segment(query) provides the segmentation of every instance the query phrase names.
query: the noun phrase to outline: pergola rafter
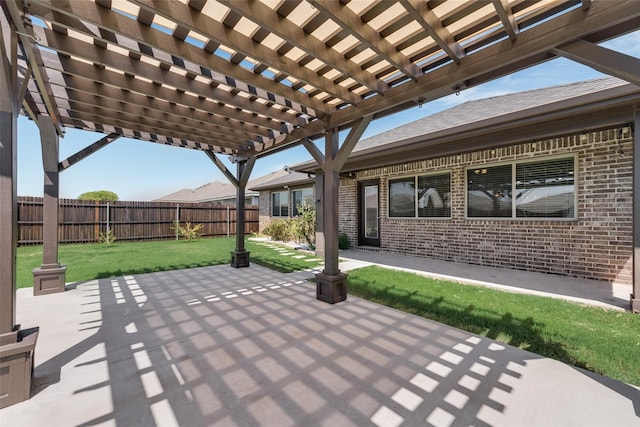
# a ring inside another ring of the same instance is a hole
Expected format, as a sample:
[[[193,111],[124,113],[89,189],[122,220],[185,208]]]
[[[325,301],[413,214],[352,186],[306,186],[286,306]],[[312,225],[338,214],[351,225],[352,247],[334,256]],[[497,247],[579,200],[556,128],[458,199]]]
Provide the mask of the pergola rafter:
[[[33,13],[41,18],[84,34],[104,47],[109,43],[119,44],[125,41],[130,54],[138,57],[145,56],[159,60],[165,68],[176,67],[184,69],[188,77],[192,79],[197,75],[211,81],[212,86],[219,84],[229,84],[228,76],[239,82],[248,81],[256,84],[262,91],[256,91],[256,96],[271,102],[268,94],[283,90],[282,86],[266,78],[257,78],[256,74],[208,52],[207,50],[186,42],[175,34],[169,35],[145,22],[150,18],[153,22],[153,16],[143,20],[133,20],[119,13],[115,13],[93,2],[54,2],[46,0],[36,0],[32,6]],[[310,102],[305,95],[293,89],[283,93],[283,99],[279,101],[284,105],[284,99],[290,98],[294,109],[298,104],[305,103],[320,111],[326,111],[327,107],[322,102]]]
[[[497,0],[491,3],[402,0],[361,2],[298,1],[274,3],[258,0],[192,0],[184,3],[147,0],[90,1],[54,0],[33,0],[26,9],[20,1],[3,1],[3,8],[13,22],[17,14],[25,14],[33,24],[20,40],[29,44],[39,59],[22,58],[21,64],[32,66],[35,84],[30,84],[28,110],[43,109],[61,121],[110,125],[92,119],[100,110],[113,111],[117,100],[126,104],[117,115],[107,114],[102,121],[131,135],[138,117],[149,108],[145,131],[152,141],[160,141],[163,131],[150,132],[158,120],[181,131],[179,140],[173,131],[163,143],[186,140],[220,148],[220,152],[262,156],[300,142],[303,138],[320,138],[327,127],[345,128],[366,114],[378,117],[443,96],[569,52],[559,48],[582,39],[593,44],[638,28],[640,18],[633,1],[607,2]],[[104,98],[91,103],[87,97],[94,90]],[[64,108],[53,105],[65,99]],[[87,124],[89,130],[101,128]]]
[[[287,74],[311,85],[319,84],[322,89],[332,96],[354,104],[358,101],[358,97],[333,81],[305,67],[299,65],[297,61],[289,58],[285,55],[281,55],[264,45],[255,43],[251,38],[238,31],[231,31],[229,27],[205,14],[194,15],[188,6],[181,3],[173,4],[165,1],[143,0],[133,0],[133,2],[142,8],[150,8],[163,17],[171,20],[202,36],[214,41],[219,45],[226,46],[232,41],[232,46],[227,46],[236,52],[275,69],[286,68]]]

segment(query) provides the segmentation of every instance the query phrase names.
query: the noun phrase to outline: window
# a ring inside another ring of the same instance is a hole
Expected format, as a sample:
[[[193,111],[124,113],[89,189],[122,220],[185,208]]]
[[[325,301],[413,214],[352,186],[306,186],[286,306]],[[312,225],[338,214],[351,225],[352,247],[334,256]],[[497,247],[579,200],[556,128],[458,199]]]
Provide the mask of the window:
[[[450,217],[450,172],[436,174],[395,179],[388,180],[389,192],[389,217],[403,218],[435,218]]]
[[[417,189],[418,213],[418,217],[450,217],[450,211],[451,207],[450,200],[450,173],[433,175],[421,176],[417,177],[418,185]]]
[[[574,218],[575,214],[574,173],[574,158],[567,158],[541,162],[516,164],[516,199],[515,203],[516,217],[523,218],[538,217],[555,218]]]
[[[272,200],[272,217],[288,217],[289,213],[288,204],[288,191],[283,191],[281,192],[275,192],[271,194]]]
[[[293,216],[299,215],[298,206],[314,206],[314,202],[313,189],[311,188],[306,188],[304,189],[296,190],[292,191],[293,207],[292,205],[293,212]]]
[[[467,217],[512,217],[511,195],[512,185],[512,164],[489,167],[484,166],[477,168],[467,170]]]
[[[484,166],[467,169],[467,218],[575,218],[575,189],[574,185],[575,167],[575,157],[564,158],[530,162],[519,162],[511,164],[492,166]]]
[[[389,180],[389,217],[415,217],[415,177],[407,178]]]

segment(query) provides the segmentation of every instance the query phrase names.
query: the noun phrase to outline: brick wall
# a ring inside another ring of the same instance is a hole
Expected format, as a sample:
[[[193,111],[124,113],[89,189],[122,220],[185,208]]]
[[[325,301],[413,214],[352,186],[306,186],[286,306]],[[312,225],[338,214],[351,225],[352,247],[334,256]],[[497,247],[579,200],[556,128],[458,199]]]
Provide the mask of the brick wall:
[[[355,179],[342,179],[340,185],[340,231],[348,234],[352,246],[357,245],[357,181],[379,180],[380,196],[380,225],[381,249],[386,251],[467,263],[559,274],[620,283],[631,284],[632,226],[632,139],[629,128],[625,127],[552,139],[380,168],[359,172]],[[578,165],[577,189],[578,193],[577,220],[465,219],[465,169],[470,166],[576,152]],[[449,169],[451,173],[451,219],[390,219],[387,215],[387,178]],[[625,152],[620,156],[620,147]]]
[[[284,187],[280,189],[274,189],[270,191],[260,191],[259,202],[259,232],[262,233],[265,227],[267,227],[270,222],[276,219],[285,219],[285,217],[271,217],[271,194],[274,192],[285,191]],[[315,199],[315,186],[311,183],[301,185],[288,187],[287,189],[288,193],[289,213],[289,218],[292,214],[292,205],[293,199],[292,192],[296,190],[308,188],[312,188]]]

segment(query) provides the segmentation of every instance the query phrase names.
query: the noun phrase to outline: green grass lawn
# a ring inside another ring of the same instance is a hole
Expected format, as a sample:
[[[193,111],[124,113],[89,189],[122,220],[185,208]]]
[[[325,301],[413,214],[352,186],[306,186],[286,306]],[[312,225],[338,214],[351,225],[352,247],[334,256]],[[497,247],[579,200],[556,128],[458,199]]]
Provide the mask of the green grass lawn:
[[[377,267],[367,267],[349,272],[349,293],[376,302],[443,323],[514,346],[633,384],[640,385],[640,315],[585,306],[556,299],[504,292],[483,287],[464,285],[432,279],[409,273],[394,271]]]
[[[555,299],[503,292],[491,289],[435,280],[412,274],[375,267],[369,267],[349,272],[348,293],[478,334],[623,381],[640,385],[640,315],[584,306]],[[59,261],[68,265],[66,282],[83,281],[99,278],[229,263],[231,250],[236,246],[234,238],[215,238],[186,241],[164,241],[105,244],[59,245]],[[272,249],[248,240],[245,247],[251,252],[251,262],[282,272],[299,271],[319,264],[308,260],[315,257],[308,255],[302,259],[284,256]],[[33,286],[32,270],[42,263],[42,246],[18,248],[17,277],[18,287]]]
[[[100,244],[72,244],[59,246],[59,263],[67,265],[66,282],[72,282],[118,276],[223,264],[230,263],[230,253],[235,247],[235,238],[205,238],[193,240],[115,243],[110,245]],[[287,272],[297,271],[318,265],[318,262],[309,262],[304,259],[316,258],[310,255],[302,259],[280,256],[277,251],[248,240],[245,245],[246,249],[251,252],[250,261],[278,271]],[[18,288],[33,286],[32,270],[42,264],[42,246],[24,246],[17,249],[17,284]]]

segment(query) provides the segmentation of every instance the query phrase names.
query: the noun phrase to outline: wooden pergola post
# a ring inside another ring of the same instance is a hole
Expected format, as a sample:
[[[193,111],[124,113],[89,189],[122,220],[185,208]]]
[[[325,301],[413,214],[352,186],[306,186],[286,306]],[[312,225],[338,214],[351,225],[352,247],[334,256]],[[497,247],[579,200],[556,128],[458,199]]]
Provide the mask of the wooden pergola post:
[[[17,342],[16,315],[16,267],[15,263],[17,242],[17,193],[16,172],[17,150],[17,127],[18,105],[16,94],[17,79],[16,74],[16,52],[14,48],[7,66],[3,65],[0,69],[0,345]],[[12,38],[12,47],[17,43],[15,34]],[[4,52],[4,43],[0,48]]]
[[[244,245],[245,227],[245,190],[255,159],[253,157],[253,161],[243,160],[238,161],[237,166],[237,172],[236,221],[236,247],[231,253],[231,267],[238,268],[247,267],[250,265],[249,258],[250,252],[246,250]]]
[[[59,148],[59,138],[52,120],[47,116],[39,116],[38,123],[40,132],[44,173],[43,216],[43,264],[33,270],[34,282],[33,295],[40,295],[65,291],[65,278],[66,266],[61,266],[58,261],[58,233],[59,211],[59,170],[58,166]]]
[[[33,356],[38,335],[38,328],[22,329],[16,323],[16,252],[18,236],[17,225],[17,188],[16,171],[17,149],[17,119],[22,91],[20,87],[17,71],[17,38],[15,32],[11,33],[9,46],[11,50],[5,51],[4,30],[0,42],[0,55],[2,62],[0,69],[0,384],[2,384],[0,396],[0,409],[5,407],[29,399],[31,391],[31,383],[33,368]],[[21,88],[27,87],[24,79]]]
[[[221,160],[212,151],[205,151],[206,154],[227,178],[236,188],[236,247],[231,253],[231,266],[235,268],[248,267],[250,263],[249,258],[250,252],[246,250],[244,245],[245,225],[245,189],[255,162],[257,158],[254,156],[246,158],[239,158],[234,161],[237,163],[237,178],[229,171]]]
[[[373,116],[369,115],[355,121],[342,146],[339,145],[339,128],[326,128],[324,156],[310,140],[303,140],[302,143],[319,165],[322,170],[322,174],[317,175],[316,184],[321,184],[316,188],[317,210],[317,219],[322,225],[316,227],[317,234],[323,243],[325,264],[323,271],[316,275],[316,291],[317,299],[333,304],[346,300],[347,280],[347,275],[339,270],[339,173],[350,154],[371,121]]]

